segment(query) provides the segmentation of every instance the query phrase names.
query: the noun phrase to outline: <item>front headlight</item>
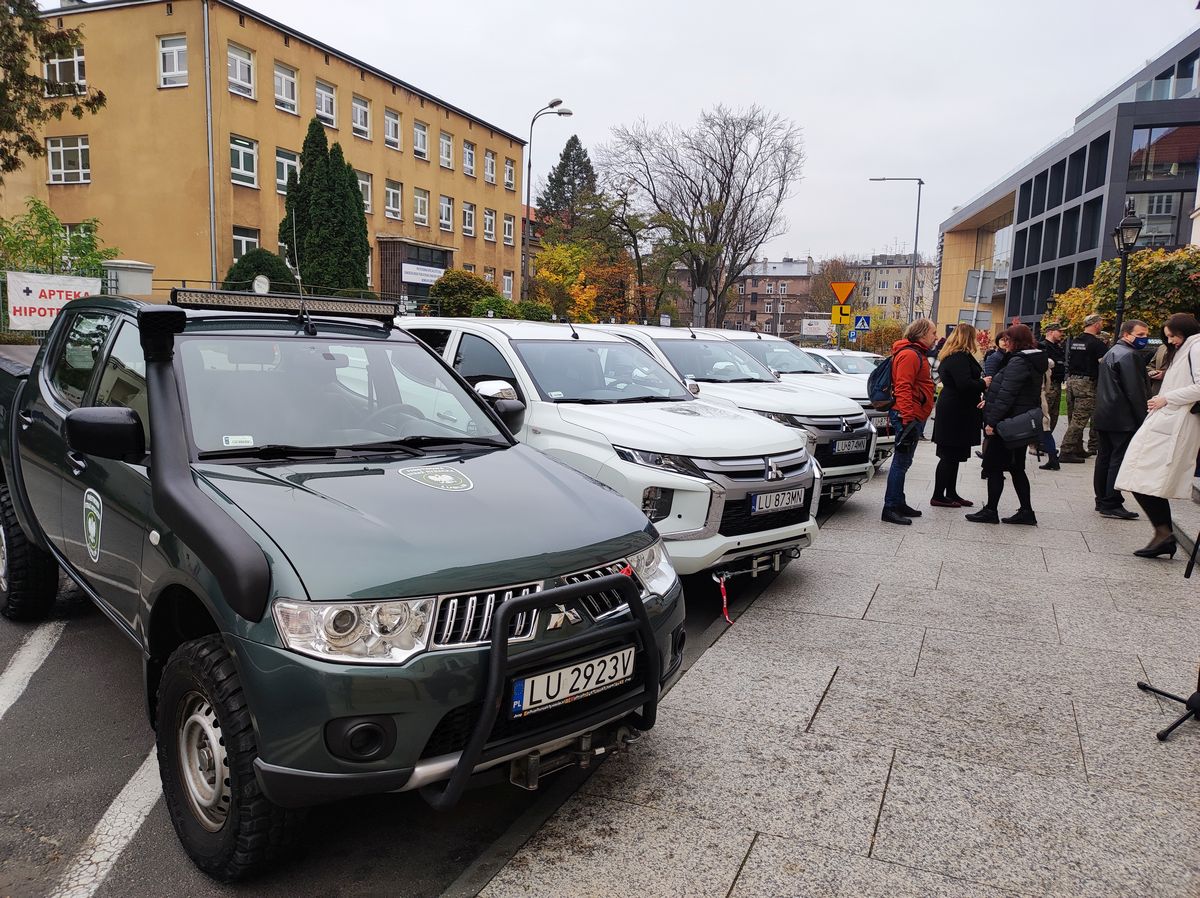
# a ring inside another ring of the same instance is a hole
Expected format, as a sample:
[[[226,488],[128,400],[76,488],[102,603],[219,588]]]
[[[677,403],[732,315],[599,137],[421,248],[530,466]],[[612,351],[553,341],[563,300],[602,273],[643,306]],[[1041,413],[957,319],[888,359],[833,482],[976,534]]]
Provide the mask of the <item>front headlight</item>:
[[[644,550],[628,557],[629,564],[648,592],[664,595],[676,582],[677,576],[661,540]]]
[[[796,427],[801,426],[793,416],[779,412],[748,409],[756,414],[790,427]]]
[[[641,465],[670,471],[687,476],[703,478],[703,474],[690,458],[682,456],[614,446],[615,451],[619,458],[625,461]]]
[[[273,609],[275,620],[283,642],[289,649],[321,659],[355,663],[403,663],[426,649],[433,623],[434,599],[422,599],[364,603],[275,601]]]

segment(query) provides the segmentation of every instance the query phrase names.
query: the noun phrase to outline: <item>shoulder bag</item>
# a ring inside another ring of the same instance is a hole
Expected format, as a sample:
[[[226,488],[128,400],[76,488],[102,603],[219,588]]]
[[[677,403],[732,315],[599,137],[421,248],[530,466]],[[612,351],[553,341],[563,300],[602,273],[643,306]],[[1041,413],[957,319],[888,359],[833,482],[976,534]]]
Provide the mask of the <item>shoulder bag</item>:
[[[1013,449],[1027,445],[1042,438],[1043,412],[1040,406],[998,422],[994,429],[1008,448]]]

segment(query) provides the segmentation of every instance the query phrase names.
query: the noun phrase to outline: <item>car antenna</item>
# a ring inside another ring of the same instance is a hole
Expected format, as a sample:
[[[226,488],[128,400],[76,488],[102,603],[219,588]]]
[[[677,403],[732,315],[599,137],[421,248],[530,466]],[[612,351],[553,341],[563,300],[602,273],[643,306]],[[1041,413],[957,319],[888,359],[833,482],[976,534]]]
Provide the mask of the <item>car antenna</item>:
[[[305,298],[301,296],[299,301],[300,305],[300,317],[303,324],[304,333],[308,336],[317,336],[317,329],[309,314]]]
[[[573,339],[577,340],[580,339],[579,335],[575,329],[573,324],[568,317],[564,315],[564,320],[568,325],[571,331],[572,340]]]
[[[686,326],[687,326],[690,333],[692,339],[697,339],[697,336],[691,326],[689,322]]]

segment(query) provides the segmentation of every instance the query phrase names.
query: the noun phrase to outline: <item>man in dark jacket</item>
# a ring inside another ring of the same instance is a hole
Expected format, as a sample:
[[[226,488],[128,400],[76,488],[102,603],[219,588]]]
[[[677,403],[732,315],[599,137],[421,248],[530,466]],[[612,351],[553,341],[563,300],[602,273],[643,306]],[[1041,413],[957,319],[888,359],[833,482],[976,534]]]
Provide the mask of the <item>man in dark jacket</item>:
[[[1144,361],[1139,353],[1148,344],[1149,330],[1145,323],[1137,319],[1123,322],[1118,341],[1101,360],[1099,367],[1093,425],[1098,435],[1098,450],[1093,481],[1096,509],[1104,517],[1130,520],[1138,518],[1138,514],[1125,508],[1122,493],[1115,489],[1115,481],[1129,443],[1147,415],[1148,392]]]
[[[1085,317],[1083,332],[1070,341],[1065,385],[1069,422],[1060,450],[1060,462],[1083,463],[1088,455],[1095,454],[1097,437],[1093,418],[1099,362],[1108,350],[1108,345],[1099,335],[1103,328],[1103,319],[1098,313]],[[1083,435],[1085,429],[1089,429],[1088,450],[1084,449]]]
[[[1046,354],[1052,364],[1051,373],[1051,385],[1045,392],[1051,424],[1050,428],[1052,432],[1057,425],[1060,414],[1061,396],[1066,373],[1066,362],[1064,332],[1061,323],[1054,322],[1047,325],[1044,330],[1044,338],[1038,345]]]

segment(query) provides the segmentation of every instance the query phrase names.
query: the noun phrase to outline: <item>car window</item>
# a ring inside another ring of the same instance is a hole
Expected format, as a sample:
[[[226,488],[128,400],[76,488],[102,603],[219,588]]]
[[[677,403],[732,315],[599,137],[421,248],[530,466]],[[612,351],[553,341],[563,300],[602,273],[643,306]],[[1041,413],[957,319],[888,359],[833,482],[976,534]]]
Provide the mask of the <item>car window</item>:
[[[869,374],[874,370],[875,364],[871,357],[861,356],[853,356],[842,354],[835,354],[827,357],[832,364],[842,372],[848,374]]]
[[[137,412],[142,424],[147,448],[150,444],[148,401],[144,358],[137,327],[127,322],[121,326],[101,375],[94,402],[95,406],[125,407]]]
[[[806,373],[824,374],[826,370],[809,355],[787,342],[772,340],[739,340],[737,346],[771,369],[783,373]]]
[[[419,339],[440,355],[444,352],[452,332],[448,329],[438,328],[421,328],[409,328],[406,332]]]
[[[774,382],[775,378],[762,364],[730,342],[722,339],[709,340],[699,339],[659,339],[655,343],[682,377],[702,382]]]
[[[839,373],[838,370],[825,356],[816,354],[810,354],[810,357],[814,359],[827,373]]]
[[[619,402],[686,401],[692,398],[683,385],[644,350],[626,342],[594,342],[582,340],[526,340],[513,343],[543,398],[552,402],[615,403]]]
[[[74,315],[68,325],[66,335],[60,346],[58,355],[53,364],[50,380],[56,394],[67,404],[73,407],[80,406],[90,384],[96,365],[114,321],[112,314],[98,312],[81,312]]]
[[[473,334],[463,333],[455,355],[454,367],[465,380],[473,386],[485,380],[504,380],[515,388],[519,396],[521,392],[515,373],[496,347],[490,342]]]

